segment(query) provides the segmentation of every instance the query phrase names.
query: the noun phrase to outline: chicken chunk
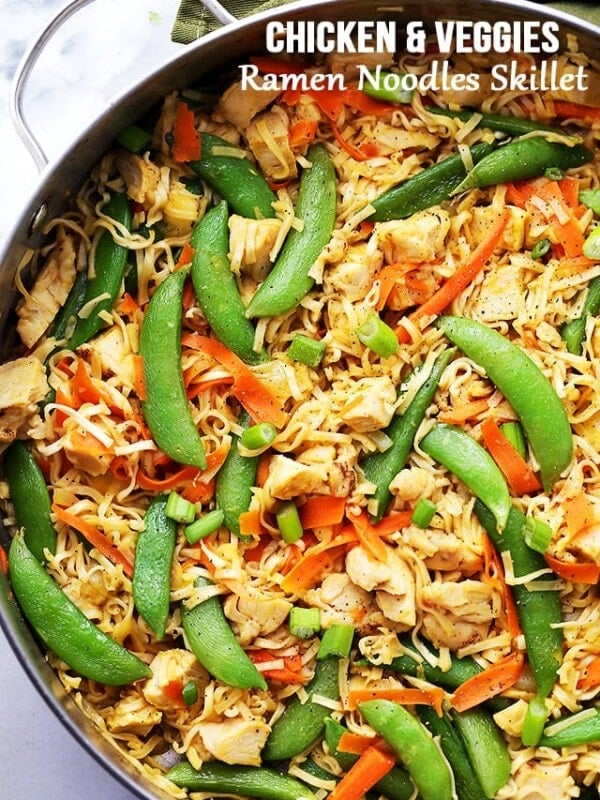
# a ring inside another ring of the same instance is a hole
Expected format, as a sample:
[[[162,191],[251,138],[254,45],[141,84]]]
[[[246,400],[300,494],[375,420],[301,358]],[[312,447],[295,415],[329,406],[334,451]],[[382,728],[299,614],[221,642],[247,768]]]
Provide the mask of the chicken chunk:
[[[423,612],[423,629],[428,639],[438,648],[445,647],[456,650],[484,639],[487,635],[493,616],[492,602],[493,598],[493,591],[491,587],[478,581],[468,579],[460,582],[436,582],[422,588],[420,602]]]
[[[31,348],[45,332],[66,300],[76,276],[76,254],[73,237],[67,234],[60,227],[57,239],[57,243],[39,274],[31,291],[19,304],[16,312],[18,317],[17,330],[26,347]]]
[[[320,587],[307,591],[304,598],[306,603],[321,610],[321,621],[323,628],[339,623],[357,625],[364,617],[367,610],[371,604],[371,598],[368,592],[353,583],[348,575],[343,573],[333,573],[326,576]]]
[[[100,441],[85,429],[80,427],[78,422],[73,418],[67,418],[64,424],[65,432],[62,441],[65,454],[71,464],[82,471],[94,476],[104,475],[108,471],[114,455],[113,449]]]
[[[163,219],[167,223],[169,236],[180,236],[189,234],[201,215],[206,203],[206,198],[189,191],[181,181],[176,180],[170,182],[167,198],[163,210]]]
[[[479,292],[473,307],[474,315],[483,322],[509,321],[518,317],[523,306],[525,286],[522,269],[517,265],[509,263],[487,273],[479,288]]]
[[[526,211],[515,206],[507,205],[505,208],[509,211],[508,221],[498,245],[502,249],[512,252],[517,252],[522,250],[525,244],[526,226],[528,215]],[[473,214],[470,226],[474,244],[479,243],[485,236],[490,227],[498,220],[499,212],[491,206],[476,206],[473,210]]]
[[[103,377],[107,377],[113,375],[118,377],[120,382],[124,387],[133,388],[135,371],[134,354],[122,328],[114,326],[97,335],[85,346],[101,364]]]
[[[109,714],[106,719],[106,723],[109,730],[114,733],[129,733],[144,737],[148,735],[154,726],[160,724],[162,717],[162,711],[148,703],[143,696],[134,695],[125,698],[116,703],[114,707],[110,709]]]
[[[229,256],[232,271],[238,275],[242,272],[247,274],[258,282],[263,281],[267,274],[271,264],[270,254],[276,242],[281,226],[281,219],[251,219],[232,214],[229,218]]]
[[[452,571],[459,571],[465,574],[470,574],[481,568],[481,556],[470,548],[457,536],[453,533],[431,529],[423,530],[414,525],[404,530],[404,538],[407,542],[422,559],[429,570]]]
[[[594,524],[584,531],[578,534],[570,544],[570,549],[587,561],[591,561],[600,565],[600,524]]]
[[[531,761],[526,761],[518,770],[514,776],[514,787],[510,796],[516,800],[565,800],[579,796],[580,791],[571,775],[571,767],[569,763],[556,764]]]
[[[403,128],[378,120],[373,129],[373,138],[377,143],[379,155],[388,155],[404,150],[410,149],[411,151],[428,150],[434,149],[437,146],[438,140],[437,136],[429,133],[425,130],[411,129],[407,130]]]
[[[262,88],[257,88],[250,86],[242,86],[241,80],[231,84],[220,99],[217,108],[224,118],[242,132],[250,125],[253,118],[278,97],[281,92],[277,89],[263,89],[264,78],[258,76],[252,81]]]
[[[376,224],[375,229],[386,263],[407,262],[421,263],[433,261],[442,251],[446,237],[450,228],[450,218],[448,212],[439,207],[435,207],[418,213],[407,219],[401,220],[392,220]]]
[[[115,159],[115,164],[126,185],[127,194],[134,201],[143,205],[145,209],[151,208],[155,203],[157,190],[160,182],[160,168],[140,155],[120,150]]]
[[[445,85],[441,87],[436,96],[441,99],[444,105],[452,105],[476,107],[480,107],[490,94],[492,78],[490,74],[483,72],[479,73],[474,71],[473,66],[465,59],[453,56],[453,67],[449,73],[448,79]]]
[[[245,132],[246,139],[251,150],[258,162],[264,175],[270,180],[275,182],[291,180],[297,176],[297,169],[295,157],[289,145],[289,118],[281,108],[276,105],[273,109],[263,112],[252,121]]]
[[[339,413],[340,417],[344,423],[354,430],[361,432],[366,432],[378,430],[387,427],[393,417],[396,399],[396,389],[389,375],[380,377],[363,378],[355,383],[351,397]]]
[[[309,465],[303,464],[283,455],[275,455],[271,458],[269,473],[264,485],[265,495],[283,500],[287,500],[299,495],[313,492],[327,480],[327,465]]]
[[[198,731],[207,750],[218,760],[228,764],[259,766],[261,762],[260,754],[270,732],[270,726],[258,717],[246,719],[242,718],[226,719],[220,722],[202,722],[198,724]]]
[[[0,365],[0,445],[10,443],[21,434],[27,434],[27,429],[39,417],[37,404],[44,398],[49,389],[43,364],[35,357],[22,357]]]
[[[372,286],[373,279],[377,272],[381,268],[383,260],[380,249],[374,250],[364,243],[351,247],[343,260],[326,270],[324,277],[324,286],[326,292],[343,296],[351,302],[362,299]]]
[[[199,697],[202,698],[203,690],[208,684],[210,679],[207,672],[198,661],[193,653],[186,650],[172,648],[174,649],[158,652],[150,664],[152,675],[142,686],[142,692],[146,700],[154,707],[166,711],[173,710],[174,704],[172,693],[166,689],[170,684],[177,683],[183,686],[190,681],[194,681],[197,685],[199,690]]]
[[[387,558],[385,563],[371,557],[363,547],[353,547],[346,556],[346,570],[352,582],[366,591],[375,591],[375,601],[386,618],[406,626],[413,626],[416,622],[415,580],[412,572],[408,565],[393,548],[387,547]]]
[[[282,598],[270,597],[257,592],[249,592],[244,595],[229,595],[224,602],[224,613],[235,624],[237,637],[243,647],[249,644],[258,636],[265,636],[277,630],[283,623],[289,614],[293,604]]]
[[[600,107],[600,87],[599,87],[596,73],[589,69],[583,69],[583,81],[574,80],[572,87],[566,89],[561,86],[567,84],[559,79],[566,75],[575,76],[578,68],[575,64],[567,62],[560,66],[558,72],[559,78],[554,87],[545,93],[544,97],[556,100],[564,100],[568,102],[576,103],[594,107]],[[563,58],[558,58],[559,63]],[[549,59],[550,65],[553,59]]]

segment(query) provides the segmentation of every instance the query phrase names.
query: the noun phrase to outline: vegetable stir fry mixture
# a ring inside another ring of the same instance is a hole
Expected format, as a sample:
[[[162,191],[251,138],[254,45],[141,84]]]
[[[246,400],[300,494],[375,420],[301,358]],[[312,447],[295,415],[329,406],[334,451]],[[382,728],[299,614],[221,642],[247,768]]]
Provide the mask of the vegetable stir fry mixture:
[[[11,541],[5,561],[15,598],[67,690],[108,739],[170,796],[357,800],[365,795],[400,800],[566,799],[595,793],[600,781],[600,324],[600,69],[572,41],[555,59],[559,75],[583,66],[589,90],[489,93],[492,58],[453,56],[451,74],[478,73],[480,90],[390,93],[370,82],[358,89],[356,57],[332,56],[320,64],[253,59],[262,74],[344,74],[345,89],[245,88],[233,73],[214,104],[197,88],[171,93],[160,107],[122,133],[61,217],[47,224],[48,244],[27,258],[18,276],[18,353],[1,367],[2,506]],[[424,57],[381,53],[370,66],[388,72],[421,74],[442,57],[431,47]],[[533,58],[520,55],[519,70],[533,68]]]

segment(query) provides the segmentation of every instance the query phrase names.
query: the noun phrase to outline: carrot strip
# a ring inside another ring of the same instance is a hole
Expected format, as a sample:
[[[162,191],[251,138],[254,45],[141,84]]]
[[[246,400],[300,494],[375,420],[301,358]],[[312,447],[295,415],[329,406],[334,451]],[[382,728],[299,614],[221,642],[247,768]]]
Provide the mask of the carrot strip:
[[[97,404],[101,402],[108,404],[108,399],[105,393],[100,390],[92,381],[83,359],[78,358],[75,373],[71,379],[70,383],[74,394],[81,403],[86,402]]]
[[[484,567],[483,578],[489,583],[494,584],[498,587],[503,599],[504,610],[507,618],[507,627],[512,640],[514,641],[521,633],[521,627],[516,604],[510,586],[506,583],[504,569],[502,562],[491,540],[485,532],[482,538],[484,562]]]
[[[3,574],[8,575],[8,559],[6,551],[4,546],[0,545],[0,570]]]
[[[410,316],[413,321],[426,317],[434,317],[441,313],[469,285],[484,267],[496,248],[502,236],[510,217],[509,209],[505,208],[499,218],[491,227],[486,237],[479,243],[468,262],[457,270],[434,294],[431,298],[416,309]]]
[[[593,585],[599,582],[600,576],[600,566],[593,562],[567,562],[559,559],[546,553],[544,557],[548,566],[560,577],[575,582]]]
[[[176,264],[176,268],[180,268],[187,265],[191,263],[194,257],[195,252],[195,248],[188,242],[183,245]]]
[[[600,108],[587,106],[577,103],[555,99],[554,104],[555,116],[562,118],[568,118],[587,119],[593,121],[600,120]]]
[[[496,696],[514,685],[519,678],[524,668],[524,656],[520,651],[511,654],[501,661],[492,665],[466,681],[458,687],[452,695],[451,704],[456,711],[461,712],[474,707]]]
[[[122,313],[127,315],[132,316],[139,310],[139,306],[136,300],[126,291],[118,302],[116,307],[119,313]]]
[[[151,491],[158,493],[170,490],[182,485],[186,485],[191,482],[198,479],[203,472],[196,467],[187,466],[163,478],[154,478],[148,475],[140,468],[137,474],[137,485],[144,490]]]
[[[565,511],[565,522],[569,535],[573,536],[588,529],[594,520],[594,507],[589,498],[585,493],[582,492],[574,497],[569,499],[564,503]]]
[[[348,517],[354,528],[361,544],[374,559],[385,562],[387,559],[387,550],[386,546],[382,540],[379,532],[372,524],[369,519],[367,513],[363,510],[358,516],[352,515]]]
[[[379,522],[374,524],[373,528],[377,535],[381,537],[385,537],[398,531],[411,524],[413,511],[407,511],[391,514],[382,518]]]
[[[487,417],[481,426],[483,444],[501,469],[513,493],[517,495],[529,494],[541,490],[541,484],[535,474],[527,463],[504,435],[495,421],[492,417]]]
[[[175,118],[173,128],[173,137],[172,154],[175,161],[180,163],[198,160],[201,154],[201,142],[200,137],[195,125],[195,120],[193,111],[189,108],[185,102],[180,101],[177,105],[175,114]]]
[[[344,138],[336,124],[332,119],[330,122],[330,126],[335,138],[340,145],[351,157],[360,162],[367,160],[372,157],[351,144]]]
[[[317,120],[302,119],[290,126],[288,137],[290,148],[298,148],[303,147],[311,143],[315,138],[318,128],[318,124]]]
[[[143,361],[142,357],[138,354],[133,356],[133,387],[136,394],[140,401],[145,401],[146,397],[146,388]]]
[[[596,656],[587,666],[585,666],[579,679],[576,687],[582,689],[585,691],[600,685],[600,656]]]
[[[306,677],[302,673],[302,661],[301,656],[297,653],[280,657],[277,653],[267,649],[262,650],[248,651],[248,655],[255,665],[281,659],[284,666],[280,668],[261,670],[261,674],[267,679],[285,685],[306,683]]]
[[[442,413],[438,414],[438,420],[445,423],[457,425],[461,425],[468,421],[489,410],[488,402],[485,398],[468,402]]]
[[[446,695],[445,691],[440,687],[424,688],[389,688],[375,687],[371,689],[356,689],[348,691],[347,700],[347,710],[355,710],[359,703],[370,700],[383,699],[394,701],[402,705],[428,705],[433,707],[438,715],[442,716],[442,704]]]
[[[337,558],[345,553],[349,546],[356,545],[357,541],[355,532],[347,532],[328,542],[321,542],[308,548],[300,559],[294,565],[281,582],[281,587],[286,593],[301,596],[310,588],[318,583],[324,570],[332,565]]]
[[[341,752],[350,753],[356,755],[360,755],[366,751],[369,747],[380,747],[384,745],[384,741],[382,737],[369,737],[353,733],[350,731],[346,731],[341,735],[336,749]]]
[[[311,529],[329,526],[341,523],[344,517],[346,499],[342,497],[335,497],[324,495],[316,495],[308,498],[304,505],[299,509],[300,513],[300,517],[303,529]]]
[[[83,535],[85,539],[103,555],[116,565],[120,565],[125,575],[132,578],[133,572],[133,564],[118,548],[111,544],[105,535],[99,530],[79,517],[66,511],[66,510],[53,503],[52,510],[60,521],[70,526]]]
[[[391,771],[395,764],[395,758],[393,754],[375,747],[369,747],[355,762],[329,795],[329,800],[359,800],[380,780]]]
[[[260,511],[259,509],[242,512],[239,517],[239,524],[241,536],[259,536],[264,535],[265,531],[262,525]]]

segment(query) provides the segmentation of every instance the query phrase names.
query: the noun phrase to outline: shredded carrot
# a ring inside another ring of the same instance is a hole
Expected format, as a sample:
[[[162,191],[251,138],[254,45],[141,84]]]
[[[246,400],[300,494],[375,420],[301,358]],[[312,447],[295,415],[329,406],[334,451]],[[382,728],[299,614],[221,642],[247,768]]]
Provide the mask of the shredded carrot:
[[[492,665],[466,681],[458,687],[452,695],[451,704],[456,711],[461,712],[474,707],[502,693],[514,685],[519,678],[524,668],[524,655],[520,652],[514,652],[499,662]]]
[[[336,497],[324,495],[317,495],[308,498],[304,505],[299,509],[300,513],[300,517],[303,529],[311,529],[330,526],[341,523],[344,518],[346,499],[342,497]]]
[[[484,398],[482,399],[474,400],[463,404],[447,411],[443,412],[438,415],[438,421],[455,425],[459,425],[463,424],[469,420],[474,419],[480,414],[489,410],[488,401]]]
[[[406,688],[402,687],[396,688],[374,687],[370,689],[351,689],[347,696],[347,710],[356,710],[358,704],[369,700],[384,699],[393,701],[402,705],[428,705],[433,707],[440,717],[442,713],[442,705],[446,695],[445,691],[441,687],[421,688],[414,687]]]
[[[240,513],[239,520],[240,533],[244,536],[261,536],[266,532],[261,522],[261,511],[256,509],[255,509]]]
[[[70,383],[74,395],[80,403],[88,402],[93,404],[97,404],[103,402],[110,407],[110,399],[107,394],[94,384],[88,371],[85,362],[82,358],[78,358],[75,373],[71,379]]]
[[[596,656],[592,661],[583,668],[581,675],[577,683],[577,688],[582,689],[586,691],[600,685],[600,656]]]
[[[404,265],[397,263],[392,263],[383,267],[376,275],[376,279],[379,283],[379,295],[375,308],[379,310],[383,309],[386,305],[390,295],[396,285],[398,278],[405,273],[407,269]]]
[[[197,480],[203,472],[196,467],[187,466],[162,478],[156,478],[152,477],[139,468],[136,480],[139,487],[145,490],[157,493],[170,490]]]
[[[76,515],[72,514],[56,504],[52,504],[52,510],[60,521],[74,529],[84,536],[88,543],[94,547],[103,555],[115,564],[121,566],[125,575],[132,578],[133,572],[133,564],[118,548],[111,544],[106,536],[99,530]]]
[[[130,293],[125,292],[122,297],[118,302],[116,307],[119,312],[120,313],[132,316],[140,310],[137,301],[132,297]]]
[[[0,545],[0,569],[6,576],[8,573],[8,559],[6,551],[4,546]]]
[[[260,562],[267,547],[272,540],[269,537],[263,536],[255,545],[249,548],[244,551],[244,560],[248,562]]]
[[[317,120],[301,119],[290,126],[288,137],[290,148],[300,148],[310,144],[315,138],[318,128],[318,124]]]
[[[332,120],[330,126],[335,138],[342,148],[355,160],[361,162],[367,160],[373,156],[367,154],[357,147],[349,143],[343,136],[336,123]]]
[[[486,418],[481,426],[482,440],[484,445],[503,473],[513,494],[518,495],[530,494],[541,490],[541,484],[531,468],[502,432],[494,419],[490,416]]]
[[[140,401],[145,401],[146,397],[146,388],[143,358],[138,354],[133,355],[133,387],[136,394]]]
[[[379,537],[385,537],[398,531],[411,524],[413,512],[410,510],[388,515],[384,517],[377,523],[373,524],[373,529]]]
[[[570,118],[585,119],[593,121],[600,120],[600,108],[587,106],[582,104],[560,100],[555,100],[554,103],[555,116],[562,118]]]
[[[387,550],[386,546],[381,538],[380,532],[373,526],[368,517],[367,512],[363,510],[357,515],[349,515],[348,518],[355,530],[361,544],[374,559],[384,562],[387,562]]]
[[[281,587],[286,593],[301,596],[309,589],[318,583],[325,569],[332,566],[337,558],[345,553],[349,547],[357,544],[356,534],[352,532],[346,532],[329,541],[317,543],[307,549],[300,560],[294,565],[281,582]]]
[[[233,376],[233,393],[255,422],[272,422],[276,427],[280,428],[284,426],[287,420],[287,415],[282,406],[281,400],[273,393],[265,382],[260,380],[243,361],[219,341],[196,333],[186,333],[182,338],[182,345],[199,350],[210,356],[228,370]]]
[[[176,162],[180,163],[198,160],[201,154],[201,142],[199,134],[196,128],[194,114],[185,102],[181,101],[177,103],[173,128],[173,139],[172,152],[173,158]]]
[[[381,737],[375,737],[375,738],[353,733],[350,731],[345,731],[340,738],[336,749],[341,752],[354,754],[355,755],[360,755],[371,746],[376,747],[385,747],[385,740]]]
[[[549,567],[560,577],[567,580],[579,583],[594,585],[600,580],[600,566],[593,562],[577,562],[563,561],[547,553],[543,555]]]
[[[330,800],[359,800],[380,780],[395,767],[395,758],[393,754],[375,747],[370,747],[362,754],[328,796]]]
[[[259,487],[263,487],[269,475],[272,456],[271,452],[264,452],[259,460],[256,477],[256,485]]]
[[[161,688],[162,690],[167,697],[176,705],[181,707],[186,706],[182,694],[183,688],[183,684],[182,680],[171,680]]]
[[[413,321],[426,317],[434,317],[441,313],[469,285],[484,267],[499,243],[510,218],[509,208],[504,208],[502,213],[490,228],[485,238],[479,243],[468,262],[457,270],[434,294],[431,298],[416,309],[410,316]]]
[[[183,245],[183,246],[178,257],[176,265],[175,265],[177,269],[189,265],[192,261],[194,257],[195,253],[195,248],[188,242]]]
[[[489,583],[496,586],[502,596],[508,631],[513,641],[521,634],[521,627],[516,605],[513,594],[510,587],[506,582],[503,564],[491,540],[485,532],[482,537],[484,561],[483,579]]]
[[[565,515],[565,522],[569,535],[572,537],[587,530],[593,522],[595,517],[594,507],[589,498],[584,492],[581,492],[574,497],[569,499],[564,503]]]
[[[276,652],[266,649],[249,651],[248,654],[253,663],[257,665],[273,661],[283,660],[283,666],[265,670],[261,670],[261,674],[267,679],[283,685],[299,684],[306,683],[306,677],[302,672],[302,660],[299,653],[294,653],[289,655],[279,656]]]

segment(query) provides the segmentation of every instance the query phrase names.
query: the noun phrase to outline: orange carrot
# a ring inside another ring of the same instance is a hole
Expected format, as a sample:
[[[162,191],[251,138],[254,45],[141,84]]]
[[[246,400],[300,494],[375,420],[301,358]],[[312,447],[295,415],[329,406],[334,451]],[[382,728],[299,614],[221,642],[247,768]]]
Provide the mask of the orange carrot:
[[[337,125],[332,119],[330,122],[330,126],[335,138],[340,145],[351,157],[360,162],[367,160],[372,157],[350,143],[344,138]]]
[[[383,738],[379,737],[374,738],[353,733],[347,730],[341,735],[336,749],[341,752],[354,754],[355,755],[360,755],[371,746],[376,747],[386,746]]]
[[[476,418],[480,414],[486,412],[489,408],[487,399],[483,399],[473,400],[455,407],[438,415],[438,420],[445,423],[457,425],[463,424],[469,420]]]
[[[4,546],[0,545],[0,571],[7,576],[8,572],[8,558]]]
[[[577,562],[563,561],[547,553],[543,555],[549,567],[560,577],[567,580],[579,583],[594,585],[600,580],[600,566],[593,562]]]
[[[121,566],[125,575],[132,578],[133,572],[133,564],[118,548],[111,544],[106,536],[99,530],[76,515],[72,514],[56,504],[52,504],[52,510],[60,521],[74,529],[84,536],[88,543],[94,547],[103,555],[113,563]]]
[[[281,59],[282,60],[267,56],[252,56],[251,63],[258,68],[261,73],[286,74],[299,74],[305,71],[304,65]]]
[[[391,688],[375,687],[371,689],[356,689],[348,691],[347,700],[347,710],[356,710],[358,704],[369,700],[384,699],[393,701],[402,705],[428,705],[433,707],[440,717],[442,713],[442,704],[446,695],[443,689],[439,687],[424,688],[408,687]]]
[[[296,653],[290,655],[280,656],[276,652],[266,649],[247,652],[253,663],[257,665],[273,661],[283,660],[283,666],[265,670],[261,670],[261,674],[267,679],[283,685],[300,684],[306,683],[306,677],[302,672],[302,660],[300,655]]]
[[[290,126],[288,137],[290,148],[299,148],[310,144],[315,138],[318,128],[318,124],[317,120],[302,119]]]
[[[577,688],[586,691],[600,685],[600,656],[596,656],[592,661],[583,668],[581,675],[577,683]]]
[[[395,758],[393,754],[373,746],[366,749],[355,762],[329,795],[329,800],[359,800],[380,780],[395,767]]]
[[[496,696],[514,685],[519,678],[524,668],[524,655],[520,652],[514,652],[499,662],[492,665],[466,681],[458,687],[452,695],[451,704],[456,711],[461,712],[474,707]]]
[[[376,534],[380,537],[385,537],[398,531],[411,524],[413,512],[410,510],[388,515],[382,518],[379,522],[374,524],[373,528]]]
[[[173,128],[173,137],[172,154],[175,161],[180,163],[198,160],[201,154],[201,142],[199,134],[196,128],[194,114],[185,102],[180,101],[177,105],[175,114],[175,118]]]
[[[311,529],[330,526],[341,523],[344,517],[346,499],[342,497],[336,497],[325,495],[316,495],[308,498],[304,505],[299,509],[301,522],[303,529]]]
[[[263,487],[269,475],[272,456],[271,452],[266,452],[261,455],[258,464],[256,479],[256,486]]]
[[[416,309],[410,316],[413,321],[426,317],[434,317],[441,313],[474,279],[484,267],[499,243],[510,218],[510,211],[506,207],[497,220],[491,227],[485,238],[479,243],[468,262],[457,270],[435,293],[432,297]]]
[[[376,280],[379,281],[379,297],[375,306],[377,310],[383,309],[387,303],[390,295],[394,288],[399,277],[406,272],[406,267],[397,263],[393,263],[383,267],[376,275]]]
[[[502,596],[508,631],[513,641],[521,634],[521,627],[516,604],[510,587],[506,582],[503,564],[497,551],[488,535],[484,532],[483,537],[483,551],[484,559],[483,580],[497,587]]]
[[[135,299],[127,292],[125,292],[117,304],[117,310],[121,313],[132,316],[139,310],[139,306]]]
[[[194,257],[195,251],[194,247],[188,242],[184,244],[179,255],[176,265],[177,269],[187,265],[191,263]]]
[[[374,559],[384,562],[387,560],[387,548],[382,540],[379,532],[370,521],[366,512],[362,510],[359,515],[349,515],[348,518],[355,530],[361,544]]]
[[[96,404],[103,402],[109,405],[109,397],[99,387],[94,384],[88,371],[84,360],[78,357],[75,373],[70,381],[73,393],[81,403],[86,402]]]
[[[265,530],[262,525],[261,520],[261,515],[260,510],[255,509],[240,513],[239,520],[240,533],[244,536],[260,536],[264,534]]]
[[[595,517],[594,508],[589,498],[584,492],[581,492],[574,497],[569,499],[564,503],[565,515],[565,522],[569,535],[573,537],[589,528],[593,522]]]
[[[542,489],[541,484],[532,469],[508,440],[492,417],[487,417],[481,426],[483,444],[496,462],[505,476],[510,488],[515,495],[531,494]]]
[[[318,583],[324,570],[331,567],[337,558],[344,554],[350,546],[356,545],[357,542],[355,532],[346,532],[327,542],[321,542],[308,548],[303,555],[294,565],[281,582],[281,587],[286,593],[301,596],[309,589]]]
[[[562,118],[568,118],[587,119],[593,121],[600,120],[600,108],[587,106],[582,104],[560,100],[555,100],[554,103],[555,116]]]
[[[196,467],[187,466],[180,469],[176,472],[161,478],[156,478],[152,477],[139,468],[136,480],[139,487],[145,490],[158,493],[170,490],[197,480],[203,472]]]
[[[133,388],[139,400],[143,402],[146,398],[146,389],[144,368],[143,363],[143,358],[137,354],[133,356]]]

